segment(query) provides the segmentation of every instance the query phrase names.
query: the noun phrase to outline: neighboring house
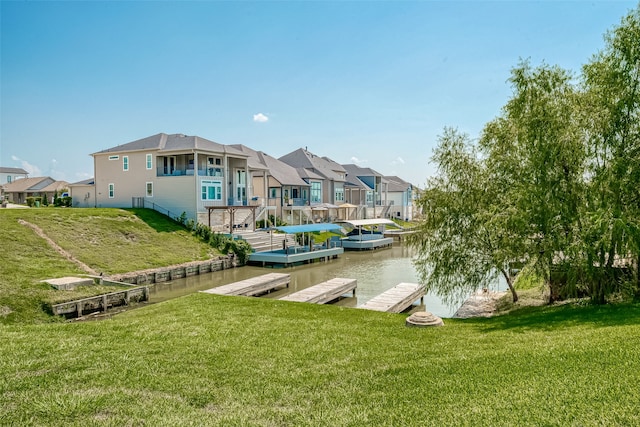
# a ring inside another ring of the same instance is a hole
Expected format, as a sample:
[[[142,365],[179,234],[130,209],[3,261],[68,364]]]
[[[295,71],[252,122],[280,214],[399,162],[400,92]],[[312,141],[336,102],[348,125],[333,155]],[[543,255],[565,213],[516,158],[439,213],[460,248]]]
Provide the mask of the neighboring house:
[[[72,207],[95,207],[96,204],[95,199],[95,181],[93,177],[89,179],[85,180],[70,184],[69,183],[70,195],[72,198]]]
[[[234,148],[242,152],[248,156],[248,162],[251,175],[252,193],[255,199],[259,200],[261,205],[268,209],[270,214],[284,219],[286,210],[288,215],[293,215],[294,210],[298,211],[298,221],[301,214],[309,205],[310,185],[300,176],[295,168],[263,152],[254,150],[243,145],[230,145]],[[292,217],[286,222],[295,222]]]
[[[388,182],[380,173],[370,168],[365,168],[352,164],[342,165],[347,173],[347,182],[346,186],[347,202],[355,205],[366,206],[366,213],[361,216],[364,218],[373,218],[386,217],[389,211],[388,192]]]
[[[309,197],[311,206],[318,205],[324,203],[339,205],[345,202],[344,186],[346,179],[346,171],[341,165],[326,157],[321,157],[314,154],[305,149],[298,149],[278,159],[298,169],[300,177],[305,180],[310,186],[310,192]]]
[[[388,184],[387,192],[389,204],[390,206],[389,217],[401,219],[406,221],[410,221],[414,219],[413,203],[414,197],[413,185],[396,176],[386,176],[384,177]]]
[[[4,167],[0,167],[0,186],[11,183],[19,179],[28,178],[28,172],[21,168]]]
[[[57,181],[50,177],[35,177],[31,178],[25,178],[19,179],[9,184],[4,184],[4,193],[10,202],[20,204],[26,203],[27,197],[46,197],[48,202],[52,204],[56,191],[60,196],[63,191],[68,190],[69,186],[68,182],[64,181]]]
[[[224,206],[245,206],[251,198],[248,179],[249,175],[248,155],[235,148],[196,136],[160,133],[155,135],[93,153],[95,177],[95,198],[97,207],[118,207],[149,206],[175,217],[185,213],[188,217],[203,223],[223,224]],[[211,219],[209,207],[219,207]]]

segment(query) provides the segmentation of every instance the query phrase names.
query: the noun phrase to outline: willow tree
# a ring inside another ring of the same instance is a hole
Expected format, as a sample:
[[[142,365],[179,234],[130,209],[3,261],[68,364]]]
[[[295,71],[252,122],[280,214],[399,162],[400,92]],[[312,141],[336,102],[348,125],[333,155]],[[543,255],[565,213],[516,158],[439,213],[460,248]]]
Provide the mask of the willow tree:
[[[427,289],[448,302],[459,302],[472,292],[489,286],[500,274],[504,277],[515,301],[519,299],[513,284],[510,263],[518,258],[518,242],[511,230],[508,219],[510,215],[505,208],[504,191],[491,177],[469,136],[451,128],[445,128],[431,159],[437,166],[438,174],[429,180],[418,202],[422,209],[424,217],[409,243],[418,250],[414,263],[422,282],[426,284]]]
[[[635,265],[635,280],[625,282],[637,293],[640,287],[640,5],[621,20],[621,24],[605,35],[605,48],[594,56],[583,68],[584,95],[582,101],[583,121],[589,144],[589,184],[588,201],[584,214],[584,249],[587,260],[586,267],[591,285],[591,295],[596,302],[604,303],[608,294],[624,289],[625,280],[621,280],[616,263]]]
[[[480,145],[493,178],[501,184],[507,193],[505,197],[511,209],[510,222],[522,245],[521,256],[531,262],[545,278],[550,287],[550,303],[558,297],[558,288],[552,286],[552,270],[560,270],[565,273],[576,263],[572,260],[578,238],[580,206],[583,202],[583,181],[585,154],[583,136],[576,118],[576,93],[571,74],[559,67],[544,65],[533,68],[526,61],[513,69],[510,80],[513,88],[513,96],[503,108],[501,116],[488,124],[484,130]]]

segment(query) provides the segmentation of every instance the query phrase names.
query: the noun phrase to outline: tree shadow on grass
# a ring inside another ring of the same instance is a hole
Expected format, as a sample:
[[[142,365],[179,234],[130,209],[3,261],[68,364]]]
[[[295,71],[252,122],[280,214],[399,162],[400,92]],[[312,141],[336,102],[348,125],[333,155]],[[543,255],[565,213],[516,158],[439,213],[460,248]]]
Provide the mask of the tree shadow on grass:
[[[599,305],[585,304],[567,304],[555,306],[537,307],[525,307],[503,315],[487,318],[467,319],[469,323],[478,325],[483,331],[488,332],[520,329],[522,333],[532,330],[543,331],[582,325],[589,325],[595,328],[602,327],[633,325],[640,325],[640,303],[620,303],[618,304]]]
[[[158,232],[172,232],[186,230],[183,226],[174,220],[165,215],[151,209],[141,208],[130,208],[132,209],[127,209],[153,229]]]

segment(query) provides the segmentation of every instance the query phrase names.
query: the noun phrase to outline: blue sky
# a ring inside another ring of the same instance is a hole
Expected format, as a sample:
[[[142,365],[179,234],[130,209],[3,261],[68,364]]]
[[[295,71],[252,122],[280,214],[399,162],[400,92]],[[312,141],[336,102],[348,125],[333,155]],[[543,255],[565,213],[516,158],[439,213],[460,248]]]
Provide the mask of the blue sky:
[[[33,176],[45,175],[72,182],[93,176],[91,153],[161,132],[197,135],[225,144],[244,144],[278,158],[300,147],[343,163],[356,163],[387,175],[397,175],[421,187],[435,171],[429,160],[442,128],[452,125],[476,138],[485,124],[498,115],[510,96],[509,72],[521,59],[529,58],[532,65],[553,64],[577,72],[604,44],[602,35],[638,4],[634,1],[511,1],[241,2],[74,2],[1,2],[0,166],[23,167]]]

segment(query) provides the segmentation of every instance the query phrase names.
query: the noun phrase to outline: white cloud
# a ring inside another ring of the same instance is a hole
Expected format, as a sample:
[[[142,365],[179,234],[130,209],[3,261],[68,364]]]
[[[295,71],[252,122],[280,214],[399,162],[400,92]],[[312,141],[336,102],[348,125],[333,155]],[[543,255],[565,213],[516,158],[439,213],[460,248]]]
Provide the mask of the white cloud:
[[[405,161],[400,157],[398,157],[391,162],[392,165],[405,164]]]
[[[367,161],[369,160],[358,159],[358,158],[354,156],[352,157],[351,158],[351,162],[357,165],[358,165],[369,162]]]
[[[262,113],[258,113],[253,115],[253,120],[254,122],[263,123],[267,122],[269,119],[267,116]]]
[[[31,177],[35,177],[42,176],[42,172],[40,168],[36,166],[31,164],[25,160],[23,160],[14,155],[11,156],[11,157],[13,161],[16,161],[20,163],[22,168],[23,169],[28,172],[28,173]]]

